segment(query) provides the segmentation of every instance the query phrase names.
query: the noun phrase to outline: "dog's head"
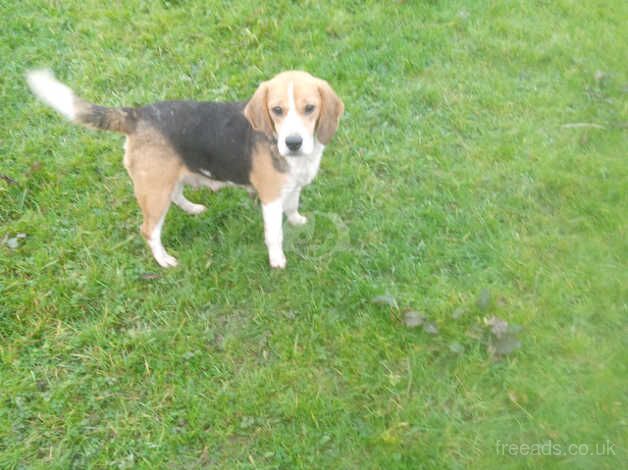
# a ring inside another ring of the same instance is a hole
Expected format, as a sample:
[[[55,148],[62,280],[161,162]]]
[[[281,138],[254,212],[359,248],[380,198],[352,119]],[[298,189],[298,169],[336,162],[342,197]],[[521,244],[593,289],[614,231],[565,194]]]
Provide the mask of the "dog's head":
[[[270,80],[261,84],[245,107],[244,114],[254,128],[276,138],[279,153],[284,156],[307,156],[314,152],[318,143],[325,145],[329,142],[335,133],[344,110],[344,104],[326,81],[316,78],[305,72],[297,71],[287,71],[279,74]]]

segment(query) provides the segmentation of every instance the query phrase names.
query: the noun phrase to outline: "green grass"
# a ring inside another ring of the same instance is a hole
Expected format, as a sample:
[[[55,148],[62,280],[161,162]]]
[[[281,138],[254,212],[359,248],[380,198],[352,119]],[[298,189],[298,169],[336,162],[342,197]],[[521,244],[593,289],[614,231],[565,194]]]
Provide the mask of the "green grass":
[[[627,139],[626,1],[607,1],[243,2],[125,2],[123,7],[92,0],[1,2],[0,58],[0,205],[0,468],[619,468],[626,459]],[[30,95],[22,78],[26,69],[47,65],[84,97],[104,105],[134,105],[168,98],[245,99],[259,82],[284,69],[301,68],[329,80],[346,104],[346,113],[316,181],[303,194],[303,213],[313,218],[313,227],[300,231],[287,227],[288,270],[273,273],[267,265],[260,211],[242,191],[187,191],[189,199],[209,206],[209,211],[194,218],[173,207],[165,227],[164,244],[181,262],[176,270],[159,270],[139,234],[140,215],[122,161],[122,138],[69,125]],[[486,320],[493,315],[520,326],[521,348],[500,359],[489,353]],[[499,444],[588,445],[592,451],[610,441],[611,455],[512,455]],[[418,309],[439,328],[436,335],[403,326],[405,308]],[[370,300],[387,293],[400,308],[375,304]],[[6,244],[21,232],[15,250]],[[576,122],[601,126],[569,127]]]

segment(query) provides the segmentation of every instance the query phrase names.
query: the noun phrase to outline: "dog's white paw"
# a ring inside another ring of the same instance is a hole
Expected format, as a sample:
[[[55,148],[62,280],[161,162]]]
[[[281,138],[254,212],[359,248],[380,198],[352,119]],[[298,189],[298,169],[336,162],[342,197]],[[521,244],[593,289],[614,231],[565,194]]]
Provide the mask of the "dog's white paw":
[[[190,203],[183,207],[182,206],[183,209],[186,213],[194,215],[199,214],[207,210],[206,206],[205,206],[201,204]]]
[[[155,259],[159,265],[165,268],[174,267],[178,265],[176,258],[166,253],[164,249],[160,252],[153,253]]]
[[[269,258],[270,264],[272,268],[280,269],[284,269],[286,266],[286,258],[283,252],[279,251],[274,253],[269,253]]]
[[[293,213],[288,216],[288,222],[292,225],[298,226],[305,225],[308,221],[307,217],[303,216],[297,212]]]

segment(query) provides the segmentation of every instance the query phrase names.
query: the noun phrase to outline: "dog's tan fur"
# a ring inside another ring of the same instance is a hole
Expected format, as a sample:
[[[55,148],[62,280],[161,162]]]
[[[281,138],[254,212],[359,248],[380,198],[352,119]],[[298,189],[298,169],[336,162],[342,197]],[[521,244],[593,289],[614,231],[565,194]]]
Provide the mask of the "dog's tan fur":
[[[168,211],[175,188],[189,172],[174,150],[162,135],[151,127],[147,127],[129,135],[125,146],[124,165],[132,181],[136,198],[143,215],[143,223],[141,227],[141,234],[145,239],[149,239],[159,221]]]
[[[277,164],[273,162],[273,156],[269,150],[258,146],[254,151],[252,157],[252,168],[250,177],[252,185],[255,189],[262,203],[266,203],[275,200],[279,197],[282,188],[287,176],[285,172],[278,171]]]
[[[316,129],[319,140],[325,145],[329,142],[337,130],[340,118],[344,112],[344,104],[326,81],[312,76],[304,72],[296,71],[288,71],[279,74],[272,79],[261,84],[258,88],[245,109],[245,115],[254,127],[270,135],[285,116],[275,116],[269,110],[276,105],[287,109],[289,85],[293,84],[295,103],[302,119],[310,124],[309,131],[313,133]],[[305,103],[315,104],[315,112],[309,115],[304,115],[302,111]]]

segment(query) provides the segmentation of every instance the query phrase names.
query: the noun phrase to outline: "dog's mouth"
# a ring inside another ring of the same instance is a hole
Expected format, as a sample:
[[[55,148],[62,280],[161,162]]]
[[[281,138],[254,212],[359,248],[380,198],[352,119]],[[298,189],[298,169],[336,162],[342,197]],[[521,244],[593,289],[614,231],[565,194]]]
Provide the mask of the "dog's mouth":
[[[293,150],[280,148],[282,147],[277,144],[277,139],[274,139],[273,144],[276,150],[282,157],[297,158],[302,158],[307,156],[308,154],[302,151],[304,149]]]
[[[290,151],[285,155],[283,156],[287,157],[298,158],[306,156],[306,154],[300,151]]]

